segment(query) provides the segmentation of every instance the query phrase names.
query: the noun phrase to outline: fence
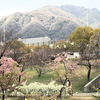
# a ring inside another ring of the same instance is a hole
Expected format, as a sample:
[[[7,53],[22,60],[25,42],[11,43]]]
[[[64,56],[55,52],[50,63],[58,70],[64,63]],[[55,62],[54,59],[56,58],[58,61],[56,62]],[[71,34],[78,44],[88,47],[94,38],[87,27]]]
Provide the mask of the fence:
[[[95,92],[96,90],[92,87],[95,86],[95,88],[99,88],[100,77],[100,73],[98,76],[94,78],[94,79],[84,86],[84,91],[87,92]]]

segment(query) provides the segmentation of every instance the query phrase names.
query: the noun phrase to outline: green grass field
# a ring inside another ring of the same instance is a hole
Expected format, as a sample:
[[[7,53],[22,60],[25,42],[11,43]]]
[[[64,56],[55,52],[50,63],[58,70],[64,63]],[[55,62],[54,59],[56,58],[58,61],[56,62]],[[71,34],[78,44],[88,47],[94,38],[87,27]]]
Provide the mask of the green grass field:
[[[87,68],[84,66],[80,67],[82,68],[82,72],[81,70],[79,74],[80,75],[82,76],[78,77],[73,76],[76,74],[72,74],[71,77],[72,78],[68,78],[71,80],[72,84],[72,85],[74,92],[75,94],[75,92],[82,93],[84,92],[84,85],[87,84]],[[27,80],[27,84],[31,83],[32,82],[38,82],[47,84],[52,80],[56,80],[56,78],[54,76],[54,72],[52,71],[47,70],[45,74],[44,74],[40,77],[38,77],[38,75],[35,69],[31,70],[32,69],[26,69],[27,76],[28,75],[34,77],[32,78],[28,78]],[[93,67],[91,71],[90,80],[91,80],[95,77],[100,74],[100,71],[99,73],[100,69],[98,71],[94,68]],[[60,67],[59,65],[59,69],[61,70],[64,70],[62,63]],[[57,84],[61,84],[58,80],[57,83]]]

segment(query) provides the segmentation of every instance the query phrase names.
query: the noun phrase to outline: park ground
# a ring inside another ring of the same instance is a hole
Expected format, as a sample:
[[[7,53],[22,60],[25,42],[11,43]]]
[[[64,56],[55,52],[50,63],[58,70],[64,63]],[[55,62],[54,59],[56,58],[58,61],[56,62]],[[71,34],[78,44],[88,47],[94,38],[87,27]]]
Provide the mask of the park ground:
[[[86,77],[87,73],[87,69],[83,66],[82,67],[83,71],[82,72],[82,76],[78,78],[77,76],[77,78],[73,78],[73,74],[71,78],[72,86],[74,91],[74,95],[70,97],[69,98],[68,93],[66,99],[60,99],[63,100],[100,100],[93,97],[92,96],[91,94],[96,94],[94,93],[85,93],[84,90],[84,86],[87,82],[87,78]],[[27,80],[27,84],[31,83],[32,82],[38,82],[47,84],[52,80],[50,79],[56,80],[54,77],[53,73],[54,74],[52,71],[45,72],[47,73],[45,74],[40,77],[37,76],[37,72],[33,69],[34,70],[28,69],[25,70],[26,72],[29,76],[33,76],[33,78],[28,78]],[[96,76],[100,74],[100,69],[96,70],[94,67],[91,72],[91,75],[90,80],[91,80],[96,77]],[[13,98],[5,98],[5,100],[16,100],[18,99],[11,97]],[[63,70],[63,66],[61,65],[59,69],[62,70]],[[59,84],[60,84],[58,80],[57,82]]]
[[[100,100],[93,97],[92,96],[91,94],[95,95],[94,94],[96,93],[76,93],[72,96],[68,96],[68,93],[66,96],[67,96],[65,99],[62,98],[61,100]],[[4,100],[18,100],[15,98],[7,98]]]

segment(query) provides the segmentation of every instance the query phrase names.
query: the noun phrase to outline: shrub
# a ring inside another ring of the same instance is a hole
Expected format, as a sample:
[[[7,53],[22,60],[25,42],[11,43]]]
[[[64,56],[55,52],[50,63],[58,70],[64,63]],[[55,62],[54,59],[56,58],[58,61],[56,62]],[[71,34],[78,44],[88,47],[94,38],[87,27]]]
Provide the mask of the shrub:
[[[37,82],[31,83],[28,85],[27,86],[25,81],[23,84],[23,86],[18,87],[22,89],[21,90],[25,92],[25,94],[41,94],[41,96],[51,97],[52,96],[59,93],[60,89],[64,86],[62,85],[55,84],[56,81],[53,81],[48,84],[47,85],[42,83]],[[11,94],[9,95],[14,96],[23,96],[24,92],[23,94],[21,93],[17,93],[19,92],[15,91]]]
[[[98,92],[94,95],[91,95],[94,97],[99,99],[100,100],[100,87],[99,85],[99,89],[94,87],[93,85],[93,88]],[[100,83],[100,82],[99,81],[99,83]]]

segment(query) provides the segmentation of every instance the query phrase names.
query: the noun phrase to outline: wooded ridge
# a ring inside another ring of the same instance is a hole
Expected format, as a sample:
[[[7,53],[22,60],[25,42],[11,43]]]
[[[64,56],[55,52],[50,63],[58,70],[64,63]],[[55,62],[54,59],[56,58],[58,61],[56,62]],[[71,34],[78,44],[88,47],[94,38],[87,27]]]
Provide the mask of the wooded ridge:
[[[87,9],[83,7],[74,6],[70,5],[66,5],[64,6],[56,7],[50,6],[46,6],[38,9],[31,12],[20,13],[20,12],[15,13],[9,16],[4,17],[1,19],[0,20],[0,25],[4,30],[4,25],[5,27],[5,31],[12,29],[16,29],[13,31],[20,34],[20,38],[29,38],[42,37],[47,36],[53,40],[63,39],[67,39],[69,34],[70,34],[74,31],[76,27],[81,26],[86,26],[87,24]],[[95,8],[93,9],[88,9],[88,23],[90,27],[95,28],[99,28],[100,26],[100,11]]]

